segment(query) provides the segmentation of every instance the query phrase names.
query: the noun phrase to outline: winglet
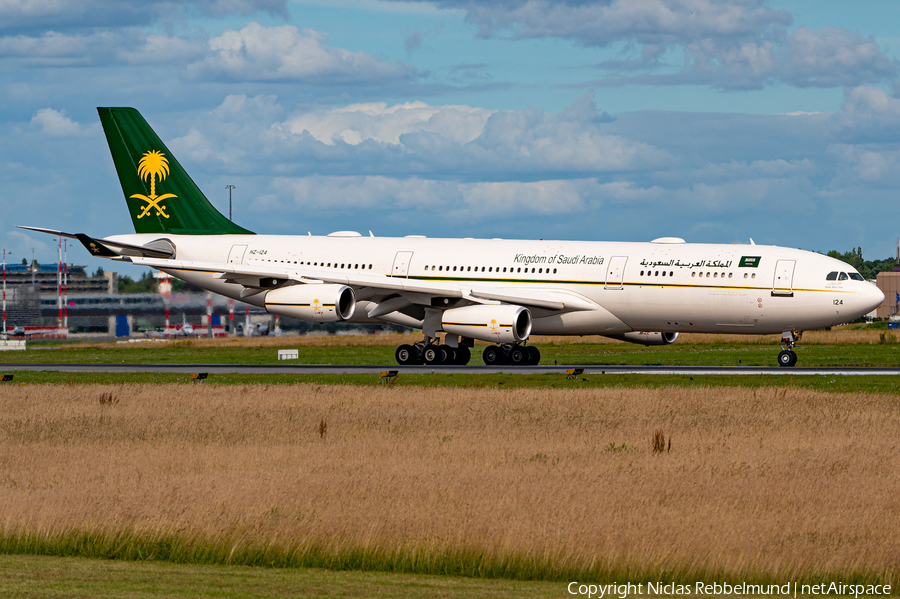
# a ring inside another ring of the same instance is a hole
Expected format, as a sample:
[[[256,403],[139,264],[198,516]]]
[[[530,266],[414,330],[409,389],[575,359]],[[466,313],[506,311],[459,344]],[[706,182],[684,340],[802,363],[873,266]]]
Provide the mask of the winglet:
[[[120,255],[110,249],[101,242],[90,237],[84,234],[76,234],[76,237],[92,255],[109,258],[118,256]]]

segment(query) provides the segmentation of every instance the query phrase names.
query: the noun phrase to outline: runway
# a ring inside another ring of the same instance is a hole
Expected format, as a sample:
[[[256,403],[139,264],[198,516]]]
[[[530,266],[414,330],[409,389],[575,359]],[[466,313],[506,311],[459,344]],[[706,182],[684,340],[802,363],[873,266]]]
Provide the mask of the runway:
[[[350,365],[310,365],[306,364],[284,365],[280,364],[262,365],[194,364],[33,364],[0,364],[0,372],[48,371],[56,372],[103,373],[190,373],[205,372],[211,374],[288,374],[303,375],[326,374],[379,374],[384,371],[395,371],[406,374],[452,374],[456,373],[475,374],[559,374],[565,376],[568,369],[583,369],[583,375],[638,374],[651,375],[827,375],[831,376],[874,375],[900,375],[900,367],[751,367],[668,366],[576,365],[532,366],[416,366],[382,365],[378,366]]]

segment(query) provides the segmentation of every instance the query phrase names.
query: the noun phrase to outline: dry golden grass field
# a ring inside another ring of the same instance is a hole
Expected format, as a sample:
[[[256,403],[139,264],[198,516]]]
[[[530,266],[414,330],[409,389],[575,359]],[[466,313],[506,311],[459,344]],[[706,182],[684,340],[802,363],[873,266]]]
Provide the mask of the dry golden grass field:
[[[538,389],[534,390],[371,388],[314,385],[221,387],[202,385],[53,386],[0,386],[0,551],[158,558],[180,561],[302,565],[565,580],[712,579],[776,581],[817,579],[900,581],[900,398],[896,395],[832,394],[789,388]],[[662,453],[651,448],[657,430],[664,436]]]

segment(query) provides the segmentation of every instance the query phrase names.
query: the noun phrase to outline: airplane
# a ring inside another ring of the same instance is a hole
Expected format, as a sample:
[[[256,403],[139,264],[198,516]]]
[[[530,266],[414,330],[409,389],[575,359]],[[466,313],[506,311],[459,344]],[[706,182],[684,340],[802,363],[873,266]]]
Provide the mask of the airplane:
[[[10,330],[8,330],[7,335],[9,337],[29,337],[40,333],[38,333],[27,331],[21,326],[15,326]]]
[[[194,332],[193,326],[186,321],[186,315],[182,313],[183,319],[183,323],[181,328],[176,334],[183,336],[193,336]]]
[[[324,235],[258,235],[234,223],[216,210],[135,108],[97,108],[136,233],[99,238],[35,227],[21,228],[80,240],[91,254],[158,269],[207,290],[303,321],[402,325],[423,331],[423,340],[396,348],[398,364],[468,364],[475,339],[491,343],[482,353],[485,364],[535,365],[540,362],[540,351],[528,341],[534,335],[599,335],[645,345],[666,345],[675,342],[681,332],[782,335],[778,364],[789,368],[798,362],[794,349],[803,332],[848,322],[868,313],[883,302],[884,294],[847,263],[809,251],[761,244],[688,244],[682,238],[664,237],[648,242],[623,242],[428,238],[418,235],[387,239],[344,230]]]

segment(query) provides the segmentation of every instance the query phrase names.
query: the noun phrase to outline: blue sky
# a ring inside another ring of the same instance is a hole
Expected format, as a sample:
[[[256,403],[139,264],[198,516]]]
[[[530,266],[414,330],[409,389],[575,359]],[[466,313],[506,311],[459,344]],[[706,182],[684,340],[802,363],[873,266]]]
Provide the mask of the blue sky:
[[[691,241],[768,243],[824,251],[861,246],[867,259],[892,256],[898,234],[896,190],[900,181],[900,3],[883,1],[862,3],[742,0],[574,0],[302,1],[268,0],[118,1],[0,0],[0,201],[4,215],[0,241],[17,262],[34,250],[43,262],[55,259],[51,238],[16,230],[17,223],[106,235],[133,231],[94,108],[121,105],[138,107],[215,205],[227,213],[227,184],[234,184],[235,220],[256,232],[316,234],[349,229],[381,235],[581,239],[637,241],[676,235]],[[69,257],[92,268],[101,264],[77,248]]]

